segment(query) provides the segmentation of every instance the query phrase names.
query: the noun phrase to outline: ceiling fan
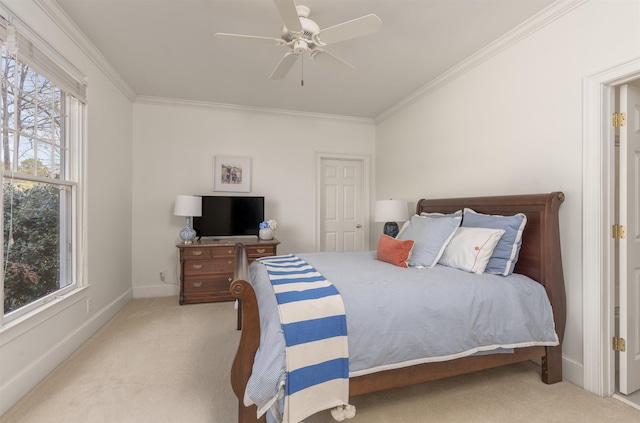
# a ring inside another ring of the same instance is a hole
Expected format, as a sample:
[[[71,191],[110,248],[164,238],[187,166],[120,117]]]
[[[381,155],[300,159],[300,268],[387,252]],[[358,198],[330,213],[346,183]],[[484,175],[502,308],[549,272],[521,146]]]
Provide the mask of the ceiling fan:
[[[274,80],[283,78],[295,63],[300,56],[306,52],[312,59],[332,62],[353,68],[349,63],[324,50],[324,46],[377,32],[381,26],[381,19],[373,13],[323,29],[315,22],[308,18],[311,10],[305,6],[296,6],[295,0],[273,0],[283,22],[281,38],[266,37],[224,33],[216,33],[215,37],[255,42],[278,46],[287,46],[290,50],[282,58],[270,76]]]

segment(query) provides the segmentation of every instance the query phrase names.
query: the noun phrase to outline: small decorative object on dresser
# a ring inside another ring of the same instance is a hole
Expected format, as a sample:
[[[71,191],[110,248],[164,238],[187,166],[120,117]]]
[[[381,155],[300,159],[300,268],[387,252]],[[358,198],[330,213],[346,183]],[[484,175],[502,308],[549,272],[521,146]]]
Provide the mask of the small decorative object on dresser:
[[[403,222],[407,221],[408,215],[407,202],[402,200],[382,200],[376,201],[375,218],[375,222],[386,222],[384,226],[384,234],[395,238],[399,232],[399,228],[397,222]]]
[[[245,246],[249,263],[258,258],[276,255],[279,242],[275,239],[267,241],[243,238],[204,239],[188,244],[177,244],[180,251],[180,304],[236,300],[230,293],[230,285],[233,279],[235,263],[235,245],[240,243]]]
[[[271,220],[267,220],[260,223],[259,228],[259,238],[262,240],[270,240],[274,238],[274,231],[277,227],[277,222],[272,219]]]

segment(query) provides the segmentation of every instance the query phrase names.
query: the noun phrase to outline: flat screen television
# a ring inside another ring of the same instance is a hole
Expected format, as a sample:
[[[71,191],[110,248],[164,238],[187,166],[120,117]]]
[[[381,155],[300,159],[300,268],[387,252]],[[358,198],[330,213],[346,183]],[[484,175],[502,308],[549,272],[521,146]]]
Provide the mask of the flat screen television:
[[[260,222],[264,221],[264,197],[254,196],[202,196],[202,217],[193,217],[193,228],[196,232],[198,237],[212,237],[258,235]]]

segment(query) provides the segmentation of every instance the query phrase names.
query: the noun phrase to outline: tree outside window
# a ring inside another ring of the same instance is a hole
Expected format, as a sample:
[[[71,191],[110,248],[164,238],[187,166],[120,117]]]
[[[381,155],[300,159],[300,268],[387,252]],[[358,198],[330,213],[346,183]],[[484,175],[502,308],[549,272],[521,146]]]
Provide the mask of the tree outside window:
[[[9,314],[39,300],[45,299],[60,290],[73,284],[71,244],[72,198],[75,184],[70,177],[66,128],[68,120],[66,110],[74,99],[26,64],[3,51],[2,58],[2,80],[0,100],[1,144],[1,164],[3,172],[3,259],[4,281],[4,315]]]

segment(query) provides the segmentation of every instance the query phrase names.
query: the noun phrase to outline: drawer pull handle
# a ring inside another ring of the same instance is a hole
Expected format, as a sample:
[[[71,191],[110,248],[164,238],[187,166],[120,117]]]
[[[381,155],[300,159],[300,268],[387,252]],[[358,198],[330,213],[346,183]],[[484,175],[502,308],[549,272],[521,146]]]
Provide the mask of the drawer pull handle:
[[[200,250],[194,250],[196,251],[192,251],[192,255],[197,256],[198,256],[202,255],[202,251]]]
[[[233,264],[233,262],[234,261],[230,260],[228,262],[229,265]]]
[[[264,248],[260,248],[256,250],[258,251],[257,252],[260,254],[265,253],[266,249]]]
[[[228,254],[232,254],[233,252],[233,250],[228,250]]]
[[[202,282],[196,282],[192,283],[193,287],[198,288],[196,287],[200,287],[202,286]]]
[[[203,265],[201,264],[195,264],[191,266],[194,267],[192,268],[198,270],[202,269]]]
[[[232,282],[233,280],[232,276],[231,278],[230,276],[228,279],[229,282]]]

